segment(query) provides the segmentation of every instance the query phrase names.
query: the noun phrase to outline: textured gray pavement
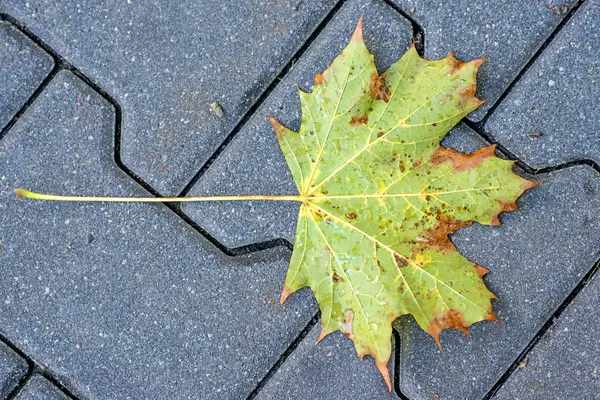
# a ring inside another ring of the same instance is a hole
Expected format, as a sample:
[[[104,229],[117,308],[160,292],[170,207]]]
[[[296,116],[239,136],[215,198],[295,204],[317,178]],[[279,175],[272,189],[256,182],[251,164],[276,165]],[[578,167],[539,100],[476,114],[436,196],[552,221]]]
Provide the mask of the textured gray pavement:
[[[367,357],[362,361],[358,359],[353,344],[340,332],[331,333],[318,344],[314,344],[321,332],[318,326],[311,330],[300,346],[283,365],[275,376],[270,380],[257,397],[258,400],[273,400],[286,399],[293,400],[316,399],[351,399],[355,400],[386,399],[397,399],[396,394],[388,392],[387,388],[372,359]],[[389,366],[391,372],[394,368],[393,359]],[[344,384],[331,384],[337,381]]]
[[[4,127],[13,117],[18,110],[22,107],[30,96],[52,69],[53,65],[53,59],[8,22],[0,21],[0,82],[2,82],[2,96],[0,96],[0,130]]]
[[[600,114],[598,106],[600,102],[600,0],[590,0],[584,4],[508,96],[492,117],[486,126],[486,130],[532,168],[541,168],[581,159],[589,159],[600,163]]]
[[[501,400],[549,399],[567,399],[571,398],[596,400],[600,394],[600,342],[597,337],[600,330],[600,279],[596,276],[585,286],[573,303],[564,311],[559,320],[548,332],[499,392],[497,398]]]
[[[282,248],[238,258],[228,258],[163,205],[129,205],[28,203],[27,208],[12,192],[14,187],[36,187],[49,192],[136,195],[147,195],[115,165],[112,158],[113,110],[102,98],[69,72],[61,72],[26,114],[0,143],[0,191],[4,200],[0,205],[0,224],[2,228],[0,325],[4,334],[15,341],[38,362],[54,371],[85,397],[101,399],[134,398],[238,398],[247,396],[314,315],[316,307],[308,293],[301,293],[283,307],[278,302],[290,252]]]
[[[19,392],[15,399],[16,400],[69,400],[69,397],[62,392],[59,388],[54,385],[45,378],[39,375],[34,375]]]
[[[597,338],[598,276],[574,296],[600,256],[600,168],[584,164],[598,156],[599,1],[486,1],[388,0],[196,2],[125,1],[108,3],[6,0],[0,10],[24,23],[36,36],[117,101],[122,114],[103,95],[68,70],[60,71],[32,104],[26,103],[53,67],[52,58],[19,31],[18,23],[0,22],[0,123],[3,127],[25,105],[26,110],[0,140],[0,400],[20,385],[16,399],[204,399],[394,399],[483,399],[495,387],[500,399],[599,399],[600,350]],[[408,48],[420,26],[424,29],[424,55],[439,59],[453,49],[461,59],[490,56],[480,73],[478,94],[490,102],[468,118],[478,122],[496,101],[500,102],[484,124],[459,124],[443,144],[469,152],[486,145],[484,135],[515,154],[528,171],[572,161],[574,165],[535,176],[542,182],[520,199],[521,210],[501,216],[502,227],[472,225],[451,238],[464,255],[492,270],[484,280],[499,297],[494,306],[503,326],[484,321],[472,327],[472,341],[456,330],[441,334],[445,356],[411,318],[401,318],[394,324],[400,338],[389,366],[398,392],[389,393],[371,358],[359,361],[350,341],[337,332],[315,345],[321,322],[312,320],[318,308],[308,289],[295,294],[282,306],[278,301],[291,251],[278,241],[269,250],[257,251],[274,238],[293,242],[297,205],[257,202],[184,204],[179,216],[164,205],[45,203],[15,199],[12,188],[21,187],[62,194],[149,196],[115,161],[115,139],[121,116],[121,151],[117,156],[149,185],[165,195],[180,192],[232,130],[236,135],[192,187],[189,195],[295,194],[294,186],[266,115],[272,115],[295,130],[300,118],[296,86],[310,91],[315,73],[322,71],[346,44],[359,16],[364,15],[365,40],[381,72]],[[8,340],[36,364],[36,372],[24,381],[28,363],[7,347],[2,341]],[[227,249],[244,248],[244,254],[228,256],[193,227],[200,227]],[[39,374],[45,370],[58,379],[65,392]],[[526,72],[523,68],[541,47],[540,55]],[[301,47],[301,57],[290,60]]]
[[[42,0],[38,1],[4,0],[2,4],[4,10],[28,25],[30,29],[51,43],[57,51],[80,69],[102,83],[102,87],[116,98],[123,108],[122,157],[125,164],[159,191],[169,194],[178,193],[211,154],[288,61],[334,4],[334,0],[300,2],[297,7],[295,1],[254,0],[241,2],[196,1],[192,0],[165,2],[161,0],[145,1],[94,2]],[[209,105],[219,101],[223,110],[222,118],[213,114]]]
[[[27,362],[14,351],[5,344],[0,342],[0,398],[6,398],[17,386],[19,382],[28,371],[28,367]]]

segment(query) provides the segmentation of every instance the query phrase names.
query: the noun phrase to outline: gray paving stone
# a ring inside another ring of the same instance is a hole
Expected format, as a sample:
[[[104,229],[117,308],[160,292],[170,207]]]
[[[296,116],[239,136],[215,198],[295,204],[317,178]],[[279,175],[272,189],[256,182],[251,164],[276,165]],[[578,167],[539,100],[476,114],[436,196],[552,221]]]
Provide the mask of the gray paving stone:
[[[320,326],[316,325],[310,332],[300,345],[283,364],[276,373],[259,393],[257,400],[273,400],[286,399],[290,400],[319,399],[351,399],[355,400],[390,399],[398,399],[394,392],[389,392],[372,359],[368,356],[362,361],[358,359],[353,343],[340,332],[334,332],[317,344],[315,344],[320,332]],[[391,373],[394,367],[393,360],[389,365]]]
[[[487,123],[485,129],[530,166],[534,168],[540,168],[580,159],[592,159],[600,164],[600,119],[598,111],[600,100],[600,53],[597,48],[600,41],[600,0],[586,1],[522,79],[513,89]]]
[[[564,17],[574,1],[566,0],[551,1],[547,0],[533,0],[529,1],[515,0],[496,1],[490,0],[481,1],[461,0],[451,2],[443,0],[392,0],[419,23],[425,31],[425,55],[429,58],[441,58],[454,50],[457,57],[465,61],[486,56],[490,57],[479,71],[477,96],[489,100],[467,118],[478,122],[496,101]],[[549,4],[555,5],[550,9]]]
[[[403,392],[411,399],[443,398],[448,399],[481,398],[486,394],[600,256],[600,246],[595,239],[600,233],[600,178],[591,167],[579,166],[541,176],[542,182],[523,196],[520,201],[521,210],[501,216],[502,226],[492,227],[475,224],[456,233],[453,240],[461,252],[470,259],[489,268],[491,272],[485,279],[488,286],[498,297],[493,307],[504,326],[487,321],[476,324],[471,328],[473,338],[470,342],[463,334],[455,330],[442,332],[441,340],[445,353],[443,357],[433,340],[409,318],[400,318],[397,325],[401,338],[401,360],[399,381]]]
[[[8,123],[52,69],[54,64],[52,58],[9,23],[0,20],[0,129]]]
[[[26,2],[19,0],[4,0],[5,9],[23,22],[38,35],[115,97],[123,107],[122,156],[124,163],[158,190],[166,194],[178,193],[215,150],[237,122],[290,59],[332,7],[335,0],[314,1],[252,0],[241,2],[211,2],[190,0],[171,2],[156,0],[143,1],[95,2],[40,0]],[[211,112],[210,104],[216,101],[221,104],[224,116],[220,117]]]
[[[360,1],[352,0],[345,4],[298,62],[228,147],[191,191],[190,195],[261,194],[298,194],[270,124],[265,115],[272,115],[291,128],[299,128],[300,106],[297,91],[297,84],[304,90],[310,90],[316,73],[322,72],[347,44],[359,17],[364,13],[364,32],[366,45],[375,55],[375,61],[380,71],[385,70],[403,54],[411,44],[412,30],[410,23],[381,0]],[[244,202],[227,204],[221,203],[185,203],[182,209],[206,230],[227,246],[234,247],[281,237],[293,242],[298,205],[291,203]]]
[[[0,398],[6,398],[11,391],[16,387],[20,379],[27,373],[28,367],[27,362],[6,345],[2,342],[0,342]]]
[[[563,313],[557,323],[549,329],[529,355],[524,366],[516,370],[500,390],[495,398],[516,400],[553,399],[584,399],[597,400],[600,395],[600,342],[597,337],[600,330],[600,280],[597,275],[582,290],[572,303]]]
[[[28,381],[26,385],[19,393],[16,397],[16,400],[69,400],[69,397],[64,394],[61,390],[46,379],[39,375],[35,375]]]
[[[313,316],[317,309],[308,292],[300,293],[281,307],[278,302],[289,260],[289,251],[281,248],[244,257],[230,258],[216,249],[167,208],[159,204],[92,204],[36,202],[14,198],[13,187],[27,187],[49,192],[69,194],[81,193],[143,196],[147,194],[115,165],[113,159],[113,110],[106,102],[70,73],[62,72],[0,143],[0,240],[4,241],[0,255],[0,326],[5,334],[21,346],[25,352],[60,376],[68,387],[88,398],[103,399],[129,398],[136,399],[241,398],[247,396]]]

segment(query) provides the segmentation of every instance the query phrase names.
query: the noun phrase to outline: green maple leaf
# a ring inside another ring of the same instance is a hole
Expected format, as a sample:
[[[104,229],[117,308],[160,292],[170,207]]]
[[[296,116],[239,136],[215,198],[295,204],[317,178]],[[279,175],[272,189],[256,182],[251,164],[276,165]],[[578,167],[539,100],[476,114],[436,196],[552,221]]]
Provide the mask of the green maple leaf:
[[[418,55],[414,46],[382,75],[378,74],[371,55],[362,41],[362,17],[349,44],[322,75],[317,73],[312,93],[299,92],[303,116],[299,133],[289,130],[270,117],[280,145],[299,192],[299,196],[238,196],[126,198],[120,197],[58,196],[16,189],[17,195],[40,200],[112,202],[180,202],[254,200],[301,201],[296,238],[281,301],[302,287],[310,286],[319,304],[322,318],[321,339],[337,329],[353,340],[359,357],[371,354],[391,391],[391,385],[387,365],[391,352],[391,324],[399,316],[409,314],[440,346],[439,335],[443,329],[456,328],[467,334],[469,325],[482,320],[498,321],[492,310],[491,300],[495,298],[481,279],[489,270],[469,261],[457,251],[447,235],[474,222],[499,226],[498,214],[517,209],[516,198],[536,184],[512,173],[513,162],[494,157],[494,145],[467,155],[441,146],[440,142],[450,129],[483,102],[475,97],[477,71],[484,59],[463,63],[450,56],[438,61],[425,60]]]
[[[438,61],[422,60],[413,46],[383,74],[379,75],[363,40],[360,20],[350,43],[322,74],[317,74],[312,93],[299,92],[302,110],[302,123],[298,133],[287,129],[271,118],[280,145],[302,199],[294,248],[281,300],[306,285],[311,288],[321,308],[322,328],[320,339],[337,329],[353,340],[359,357],[371,354],[391,391],[387,365],[391,352],[392,322],[401,315],[410,314],[440,345],[439,334],[445,328],[457,328],[468,334],[468,326],[482,320],[498,321],[492,310],[491,299],[496,298],[485,286],[482,277],[488,270],[469,261],[456,250],[447,235],[476,221],[488,225],[499,225],[498,213],[516,209],[515,199],[535,184],[512,173],[513,162],[494,157],[494,145],[470,154],[463,154],[439,144],[448,131],[483,102],[474,96],[477,71],[484,59],[463,63],[450,56]]]

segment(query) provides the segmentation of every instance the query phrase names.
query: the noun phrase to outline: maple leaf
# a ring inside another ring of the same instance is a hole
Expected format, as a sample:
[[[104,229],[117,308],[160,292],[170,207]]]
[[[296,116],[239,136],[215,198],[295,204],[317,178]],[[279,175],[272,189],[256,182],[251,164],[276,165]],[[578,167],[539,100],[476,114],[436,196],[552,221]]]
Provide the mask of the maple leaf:
[[[294,249],[280,302],[305,285],[311,288],[321,308],[322,331],[319,340],[338,329],[353,340],[359,357],[372,355],[391,392],[391,383],[387,367],[391,352],[391,324],[399,316],[409,314],[441,346],[439,335],[443,329],[456,328],[469,335],[468,326],[484,319],[499,322],[492,310],[491,300],[496,297],[485,287],[482,277],[489,271],[460,255],[448,235],[474,222],[487,225],[500,225],[498,214],[517,209],[516,200],[523,192],[537,184],[512,173],[513,162],[495,157],[493,145],[467,155],[441,146],[440,142],[450,129],[483,102],[475,97],[477,71],[485,58],[464,63],[455,59],[452,53],[442,60],[432,61],[421,58],[413,45],[401,59],[380,76],[363,41],[361,17],[349,44],[324,72],[316,75],[313,91],[308,93],[299,90],[302,112],[302,122],[299,132],[291,131],[269,116],[300,195],[285,196],[253,195],[246,196],[124,197],[64,196],[38,193],[23,189],[15,189],[16,195],[38,200],[102,202],[189,202],[259,200],[301,202]]]
[[[324,72],[316,75],[312,93],[299,91],[303,120],[298,133],[286,128],[270,117],[281,148],[300,194],[301,204],[293,253],[280,302],[305,285],[312,289],[321,309],[322,331],[319,340],[338,329],[353,340],[359,357],[371,354],[391,391],[391,384],[387,367],[391,352],[392,321],[408,313],[440,346],[439,335],[444,328],[456,328],[468,335],[469,325],[482,320],[498,321],[492,310],[491,300],[495,298],[481,279],[489,270],[468,260],[458,252],[448,235],[475,221],[487,225],[499,225],[498,213],[518,209],[515,200],[535,184],[512,173],[513,162],[494,157],[494,145],[467,155],[441,146],[440,142],[450,129],[483,102],[475,97],[477,71],[485,58],[464,63],[455,59],[452,53],[442,60],[432,61],[421,58],[413,46],[383,74],[378,75],[373,58],[363,42],[361,17],[349,44]]]

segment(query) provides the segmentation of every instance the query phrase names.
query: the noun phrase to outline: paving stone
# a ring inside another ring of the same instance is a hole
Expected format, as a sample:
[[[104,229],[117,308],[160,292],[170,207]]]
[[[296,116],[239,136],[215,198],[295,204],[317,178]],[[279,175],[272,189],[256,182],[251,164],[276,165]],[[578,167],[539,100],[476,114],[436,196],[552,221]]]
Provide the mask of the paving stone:
[[[423,27],[425,35],[425,55],[429,58],[436,59],[445,57],[449,52],[454,50],[457,57],[465,61],[486,56],[490,58],[484,63],[478,75],[478,97],[489,100],[467,118],[478,122],[505,90],[565,16],[574,1],[566,0],[551,1],[545,0],[522,1],[518,0],[495,1],[491,0],[480,1],[460,0],[451,2],[443,0],[391,0]],[[548,7],[553,3],[553,8]]]
[[[600,302],[600,280],[597,275],[582,290],[561,316],[557,323],[550,328],[527,357],[526,365],[516,370],[506,383],[502,387],[495,398],[500,399],[528,400],[541,399],[597,399],[600,394],[600,342],[597,337],[600,330],[600,311],[597,306]]]
[[[28,381],[26,385],[19,393],[16,397],[16,400],[69,400],[69,397],[64,394],[61,390],[45,378],[39,375],[35,375]]]
[[[308,292],[299,293],[282,306],[278,302],[289,260],[289,251],[281,248],[242,257],[227,257],[163,205],[35,202],[14,197],[13,187],[26,187],[52,193],[78,194],[148,195],[115,165],[113,159],[113,110],[102,98],[68,72],[61,72],[23,117],[0,143],[0,240],[4,241],[0,254],[0,328],[26,352],[59,376],[66,386],[87,398],[102,399],[130,398],[135,399],[242,398],[248,395],[314,315],[316,307]]]
[[[312,330],[259,393],[257,400],[286,399],[290,400],[319,399],[351,399],[356,400],[365,399],[398,399],[394,392],[389,392],[372,359],[368,356],[362,361],[358,359],[353,343],[339,331],[331,334],[319,343],[315,344],[320,332],[320,328],[317,324]],[[390,373],[394,369],[393,360],[389,365]]]
[[[497,109],[484,128],[532,168],[540,168],[581,159],[592,159],[600,164],[600,120],[597,106],[600,101],[600,53],[597,48],[600,41],[600,1],[593,0],[585,2],[568,23]]]
[[[225,137],[301,46],[332,7],[336,0],[314,1],[251,0],[242,2],[201,2],[189,0],[166,3],[160,0],[143,1],[95,2],[40,0],[25,2],[18,0],[4,0],[4,9],[26,24],[49,44],[116,98],[123,107],[122,158],[125,164],[159,191],[168,194],[178,193],[211,155]],[[219,102],[224,115],[220,118],[212,112],[210,105]]]
[[[0,398],[6,398],[11,391],[16,387],[19,381],[28,371],[28,367],[27,362],[6,345],[2,342],[0,342]]]
[[[361,1],[352,0],[344,5],[303,56],[295,65],[228,147],[191,191],[191,195],[259,194],[298,194],[278,144],[272,126],[264,115],[272,115],[292,129],[299,129],[300,105],[297,92],[297,84],[305,91],[311,90],[315,74],[323,71],[347,44],[359,17],[364,14],[364,33],[366,45],[375,55],[375,62],[380,71],[385,70],[407,50],[412,41],[412,26],[402,16],[382,1],[378,0]],[[238,202],[229,204],[219,203],[185,203],[182,210],[226,246],[235,247],[281,237],[293,242],[298,205],[294,203],[266,202]]]
[[[29,97],[53,68],[53,62],[52,58],[9,23],[0,20],[0,93],[0,129],[6,125],[26,102]]]
[[[540,185],[525,194],[519,202],[521,210],[501,216],[502,226],[492,227],[475,224],[454,234],[453,241],[464,256],[492,270],[485,279],[488,286],[499,298],[494,304],[495,311],[504,326],[487,321],[475,324],[471,329],[473,339],[469,340],[457,330],[444,331],[440,337],[445,353],[444,357],[431,338],[419,328],[411,318],[403,317],[398,320],[397,328],[400,332],[401,361],[399,382],[402,392],[413,400],[418,399],[442,398],[447,399],[481,398],[487,393],[600,256],[600,246],[595,238],[600,234],[600,180],[596,172],[589,166],[577,166],[542,176]]]

